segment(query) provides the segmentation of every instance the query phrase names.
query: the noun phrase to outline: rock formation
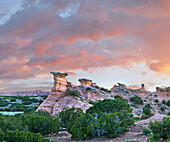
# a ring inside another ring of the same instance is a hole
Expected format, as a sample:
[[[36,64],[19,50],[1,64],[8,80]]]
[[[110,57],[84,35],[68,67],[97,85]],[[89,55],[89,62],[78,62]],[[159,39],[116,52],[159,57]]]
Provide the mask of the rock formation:
[[[68,74],[66,73],[55,72],[51,72],[53,75],[54,81],[54,85],[52,89],[50,90],[53,92],[60,91],[61,92],[66,91],[67,87],[66,88],[67,84],[66,76],[68,76]]]
[[[170,96],[170,87],[160,88],[161,87],[156,87],[156,93],[159,94],[163,95]]]
[[[81,86],[73,86],[70,81],[69,83],[66,79],[67,73],[54,72],[50,72],[53,74],[54,81],[54,85],[52,89],[50,90],[52,91],[50,94],[43,103],[39,106],[37,110],[42,110],[47,111],[51,114],[56,114],[61,111],[66,109],[67,108],[75,107],[80,108],[84,111],[90,107],[92,105],[87,102],[91,100],[93,101],[102,100],[108,97],[101,91],[101,90],[91,86],[92,81],[88,79],[79,79]],[[75,90],[79,92],[79,94],[78,96],[73,93],[74,94],[70,94],[69,90],[74,92]],[[89,88],[86,87],[88,86]]]
[[[79,81],[81,84],[81,86],[91,86],[92,82],[92,80],[88,79],[86,79],[82,78],[84,79],[79,79]]]

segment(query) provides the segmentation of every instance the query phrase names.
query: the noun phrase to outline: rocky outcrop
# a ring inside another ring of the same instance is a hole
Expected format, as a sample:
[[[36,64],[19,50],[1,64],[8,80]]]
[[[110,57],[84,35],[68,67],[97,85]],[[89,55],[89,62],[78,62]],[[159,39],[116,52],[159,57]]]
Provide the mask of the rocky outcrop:
[[[67,90],[67,86],[66,88],[67,84],[66,76],[68,76],[68,74],[66,73],[55,72],[51,72],[53,75],[54,81],[54,85],[52,89],[50,90],[53,92],[57,92],[58,91],[63,92]]]
[[[170,87],[160,88],[161,87],[156,87],[156,93],[160,95],[170,96]]]
[[[88,79],[86,79],[82,78],[84,79],[79,79],[79,81],[81,84],[81,86],[91,86],[92,82],[92,80]]]
[[[61,111],[67,109],[65,108],[70,108],[75,107],[80,108],[84,111],[90,107],[92,105],[88,103],[91,99],[93,101],[102,100],[106,98],[108,98],[101,90],[91,86],[92,81],[88,79],[79,79],[80,83],[81,81],[81,86],[73,86],[70,81],[69,83],[66,79],[67,73],[54,72],[50,72],[53,74],[54,81],[54,85],[52,89],[50,90],[52,91],[50,94],[43,103],[39,106],[37,110],[42,110],[47,111],[51,114],[56,114]],[[78,95],[74,93],[75,90],[79,92]],[[73,91],[74,92],[70,94],[71,93],[67,90]]]
[[[150,92],[144,88],[146,87],[143,85],[145,84],[141,84],[141,88],[133,90],[135,91],[135,92],[139,94],[139,93],[142,94],[146,94]]]

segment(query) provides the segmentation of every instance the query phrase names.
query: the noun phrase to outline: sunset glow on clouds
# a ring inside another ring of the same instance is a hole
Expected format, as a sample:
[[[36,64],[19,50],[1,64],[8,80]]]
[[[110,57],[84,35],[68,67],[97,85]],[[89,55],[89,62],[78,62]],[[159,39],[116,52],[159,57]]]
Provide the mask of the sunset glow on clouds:
[[[2,92],[22,90],[32,90],[37,89],[50,90],[53,82],[49,71],[70,72],[68,79],[72,82],[78,84],[78,78],[82,77],[86,77],[91,79],[98,84],[110,88],[114,83],[121,82],[133,86],[138,86],[144,82],[151,91],[157,86],[170,86],[170,1],[166,0],[92,0],[88,1],[84,0],[55,0],[51,1],[47,0],[0,0],[0,87]]]

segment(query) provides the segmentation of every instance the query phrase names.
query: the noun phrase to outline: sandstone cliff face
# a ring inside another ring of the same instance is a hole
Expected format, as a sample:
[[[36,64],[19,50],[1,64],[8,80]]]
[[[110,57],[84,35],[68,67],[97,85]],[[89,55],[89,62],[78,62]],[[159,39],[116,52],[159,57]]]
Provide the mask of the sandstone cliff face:
[[[170,96],[170,87],[160,88],[161,87],[156,87],[156,93],[161,95]]]
[[[146,90],[144,84],[141,85],[141,88],[133,90],[126,87],[126,85],[119,83],[113,87],[110,91],[105,90],[105,91],[90,80],[88,79],[79,79],[79,80],[81,84],[77,86],[72,84],[66,80],[67,73],[54,72],[50,72],[53,74],[54,81],[54,85],[52,89],[50,90],[52,91],[47,98],[38,108],[38,110],[42,110],[47,111],[51,114],[56,114],[61,111],[65,110],[66,108],[70,108],[75,107],[80,108],[84,111],[90,107],[93,106],[88,102],[91,101],[96,101],[106,99],[114,99],[114,96],[118,95],[123,97],[123,98],[128,100],[130,105],[132,105],[134,114],[137,117],[139,113],[142,114],[142,109],[147,103],[151,104],[152,108],[152,113],[155,114],[160,113],[164,114],[168,114],[169,107],[165,106],[162,107],[166,108],[164,112],[160,111],[160,109],[162,106],[161,101],[164,99],[167,101],[169,97],[167,94],[170,91],[166,89],[162,90],[157,88],[157,92],[150,92]],[[130,101],[130,98],[137,95],[141,97],[144,101],[145,100],[143,105],[137,105]],[[78,94],[70,93],[70,91],[75,92],[73,91],[78,92]],[[155,101],[157,98],[159,101],[157,104]],[[161,95],[164,94],[166,95]]]
[[[75,107],[80,108],[84,111],[90,107],[93,106],[87,102],[91,100],[93,101],[102,100],[106,98],[108,98],[103,92],[96,88],[91,86],[92,81],[87,79],[82,79],[80,80],[81,84],[80,86],[74,86],[70,85],[71,83],[66,80],[67,73],[51,72],[53,74],[54,80],[54,85],[52,89],[50,90],[52,91],[48,97],[46,99],[38,108],[38,110],[42,110],[47,111],[51,114],[56,114],[61,111],[67,109],[65,108],[70,108]],[[72,91],[76,90],[80,93],[79,94],[78,96],[74,96],[70,95],[68,89],[69,89]]]

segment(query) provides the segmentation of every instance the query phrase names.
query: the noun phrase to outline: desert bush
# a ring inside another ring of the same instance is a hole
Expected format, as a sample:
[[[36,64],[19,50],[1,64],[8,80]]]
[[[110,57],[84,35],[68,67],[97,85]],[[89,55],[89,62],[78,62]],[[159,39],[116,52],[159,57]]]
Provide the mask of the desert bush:
[[[71,90],[70,88],[67,90],[70,95],[75,96],[79,96],[79,94],[80,94],[78,90]]]
[[[141,97],[137,96],[134,96],[130,98],[130,101],[134,102],[132,103],[143,105],[143,101]]]
[[[157,94],[155,94],[154,97],[157,97]]]
[[[100,88],[102,91],[107,92],[108,92],[108,89],[106,88],[102,88],[104,87]]]
[[[83,140],[90,139],[101,135],[100,134],[99,126],[97,121],[97,117],[95,117],[89,114],[84,113],[78,117],[67,126],[67,130],[71,135],[72,133],[72,135],[71,139],[76,140]]]
[[[95,102],[93,106],[86,110],[86,113],[92,114],[95,113],[99,115],[103,115],[101,114],[106,113],[123,112],[130,113],[132,112],[132,110],[129,104],[128,105],[128,101],[124,99],[114,99],[116,100],[109,99],[105,99],[102,101],[100,100],[99,102]]]
[[[59,123],[61,123],[57,117],[55,116],[50,115],[48,112],[42,111],[37,111],[39,112],[29,113],[25,115],[23,115],[21,119],[23,120],[23,127],[27,127],[30,132],[39,133],[41,133],[43,135],[54,133],[58,133],[59,132],[59,128],[61,124]]]
[[[101,128],[104,130],[102,131],[107,137],[114,138],[118,136],[120,135],[118,134],[125,134],[127,131],[127,126],[128,128],[127,121],[126,122],[125,117],[122,117],[116,112],[113,113],[103,114],[99,119],[98,121],[100,125],[100,129]]]
[[[160,141],[161,138],[170,140],[170,117],[164,117],[162,121],[160,121],[150,122],[149,126],[152,131],[153,134],[152,139],[155,141]]]
[[[16,102],[16,99],[15,98],[11,98],[10,101],[11,102]]]
[[[144,120],[149,118],[150,116],[144,114],[141,116],[141,120]]]
[[[32,101],[29,100],[27,101],[22,102],[23,105],[28,105],[32,104]]]
[[[59,114],[59,118],[60,118],[62,123],[62,127],[66,127],[65,128],[69,125],[70,121],[74,121],[76,118],[82,114],[83,114],[83,110],[80,108],[76,108],[72,107],[74,108],[69,108],[65,110],[60,112]]]
[[[143,113],[149,116],[153,115],[152,114],[151,111],[150,104],[148,104],[144,106],[143,109]]]
[[[5,134],[0,128],[0,142],[2,142],[4,140]]]
[[[5,133],[5,138],[3,139],[7,142],[49,142],[52,140],[48,139],[44,139],[44,137],[39,133],[32,133],[28,131],[20,131],[16,130],[14,131],[10,130]]]
[[[163,98],[162,103],[162,104],[166,105],[166,102]]]
[[[118,99],[123,99],[122,96],[118,95],[117,95],[113,98]]]
[[[155,99],[155,102],[158,103],[160,101],[157,99]]]
[[[91,87],[87,87],[86,90],[88,91],[92,90]]]
[[[160,110],[163,111],[165,110],[165,107],[161,107]]]
[[[0,103],[0,107],[4,107],[8,105],[10,103],[7,101],[1,101]]]
[[[170,100],[167,101],[167,106],[170,106]]]
[[[147,129],[143,129],[143,134],[146,135],[150,135],[151,134],[151,130]]]

